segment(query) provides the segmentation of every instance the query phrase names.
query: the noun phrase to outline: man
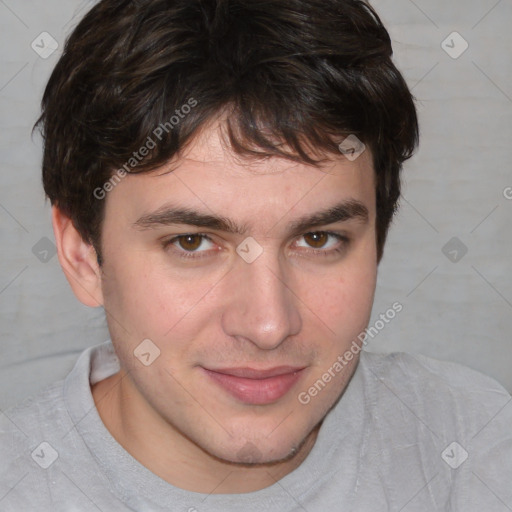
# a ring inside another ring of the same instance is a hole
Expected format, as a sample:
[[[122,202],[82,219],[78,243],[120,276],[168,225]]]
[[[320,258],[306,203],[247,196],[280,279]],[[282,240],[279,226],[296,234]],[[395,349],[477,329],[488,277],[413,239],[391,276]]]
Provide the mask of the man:
[[[491,379],[458,366],[400,354],[382,356],[362,353],[374,296],[377,268],[400,192],[400,168],[416,147],[418,130],[413,98],[391,59],[390,40],[376,13],[363,1],[103,0],[93,7],[72,34],[46,88],[40,122],[45,140],[43,175],[45,190],[53,205],[52,216],[60,263],[77,298],[87,306],[104,308],[112,341],[84,351],[68,378],[7,413],[2,424],[1,510],[279,511],[306,510],[503,510],[512,505],[509,483],[512,472],[509,394]],[[381,322],[400,313],[402,305],[394,303]]]

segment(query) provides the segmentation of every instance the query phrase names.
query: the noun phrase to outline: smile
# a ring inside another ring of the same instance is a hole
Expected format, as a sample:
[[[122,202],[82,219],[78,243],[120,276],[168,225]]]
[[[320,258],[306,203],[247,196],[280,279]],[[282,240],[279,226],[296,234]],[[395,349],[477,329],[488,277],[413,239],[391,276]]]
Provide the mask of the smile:
[[[232,396],[243,403],[254,405],[264,405],[274,403],[288,393],[301,377],[304,368],[295,367],[278,367],[265,370],[259,370],[248,368],[236,368],[211,370],[203,368],[208,377]]]

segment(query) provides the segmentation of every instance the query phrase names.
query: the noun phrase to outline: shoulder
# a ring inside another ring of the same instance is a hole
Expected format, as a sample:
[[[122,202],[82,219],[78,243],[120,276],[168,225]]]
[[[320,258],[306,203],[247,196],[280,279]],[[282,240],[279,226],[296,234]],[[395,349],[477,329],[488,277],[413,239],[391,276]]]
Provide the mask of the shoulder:
[[[406,384],[423,395],[433,391],[449,391],[454,394],[469,395],[488,395],[492,399],[497,398],[510,397],[510,393],[494,379],[468,367],[457,363],[439,360],[421,355],[398,352],[383,354],[368,352],[363,352],[361,358],[362,365],[367,372],[373,373],[374,377],[387,382],[399,384]]]
[[[68,425],[67,416],[63,398],[63,381],[59,381],[44,389],[39,393],[6,410],[0,414],[0,458],[2,462],[0,472],[0,486],[1,510],[13,510],[22,505],[26,507],[44,506],[44,499],[48,495],[45,471],[58,457],[58,452],[52,447],[57,445],[57,438]],[[9,508],[11,502],[14,508]]]
[[[367,400],[371,400],[375,413],[389,421],[391,425],[408,417],[413,424],[418,422],[441,438],[451,436],[463,439],[471,439],[484,429],[491,430],[490,423],[500,436],[512,438],[512,396],[497,381],[479,372],[456,363],[441,361],[423,356],[403,353],[380,354],[364,352],[361,357],[361,369]]]
[[[13,431],[26,435],[23,437],[29,437],[48,434],[52,432],[57,424],[62,424],[62,416],[67,416],[63,390],[65,381],[60,380],[43,389],[38,393],[25,399],[16,405],[9,408],[2,414],[1,419],[0,436],[7,431]]]
[[[5,512],[18,512],[22,510],[46,510],[54,512],[69,511],[70,502],[80,511],[98,510],[100,503],[94,503],[88,498],[86,490],[93,487],[97,490],[96,496],[103,504],[102,510],[126,510],[111,493],[109,485],[105,481],[94,455],[87,445],[84,435],[99,439],[105,445],[104,435],[108,436],[108,431],[101,429],[101,424],[90,389],[91,384],[116,371],[117,360],[110,344],[106,342],[82,351],[71,372],[63,379],[44,389],[39,393],[0,414],[0,511]]]
[[[365,449],[370,467],[394,468],[390,475],[382,476],[396,495],[401,496],[403,482],[416,482],[420,488],[424,485],[435,495],[438,511],[457,502],[457,510],[468,509],[467,505],[481,503],[484,497],[488,497],[489,487],[504,502],[512,503],[512,488],[509,483],[512,476],[512,397],[496,380],[462,365],[404,353],[379,354],[364,352],[360,357],[359,380],[365,403]],[[483,504],[469,510],[482,510],[488,508]],[[424,477],[435,478],[431,483]]]

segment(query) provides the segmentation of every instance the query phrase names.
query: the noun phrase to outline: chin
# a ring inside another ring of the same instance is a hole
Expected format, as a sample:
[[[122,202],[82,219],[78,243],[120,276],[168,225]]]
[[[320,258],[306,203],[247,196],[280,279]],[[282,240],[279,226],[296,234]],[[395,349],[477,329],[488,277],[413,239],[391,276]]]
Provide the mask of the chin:
[[[253,465],[271,465],[293,459],[303,446],[308,439],[312,431],[306,429],[302,433],[297,431],[291,432],[283,430],[280,436],[274,432],[272,436],[262,437],[260,432],[247,433],[244,437],[237,436],[237,439],[227,438],[224,443],[220,443],[215,446],[210,446],[205,450],[218,459],[232,464]]]
[[[221,453],[218,458],[229,463],[250,466],[272,465],[292,459],[297,453],[301,444],[285,447],[281,446],[278,450],[271,447],[265,447],[262,443],[256,444],[248,440],[237,452],[230,450],[226,453]]]

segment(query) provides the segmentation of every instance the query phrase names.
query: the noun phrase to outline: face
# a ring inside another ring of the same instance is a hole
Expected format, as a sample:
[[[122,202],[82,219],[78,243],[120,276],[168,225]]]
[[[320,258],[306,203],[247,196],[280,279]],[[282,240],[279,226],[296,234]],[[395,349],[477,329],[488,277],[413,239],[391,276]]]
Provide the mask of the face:
[[[194,140],[180,160],[154,172],[127,176],[107,195],[102,236],[102,291],[111,337],[129,381],[146,404],[180,436],[184,436],[210,455],[230,462],[267,462],[281,460],[294,453],[340,396],[356,366],[357,356],[340,368],[334,365],[368,324],[376,281],[375,199],[373,170],[369,150],[352,162],[342,156],[319,168],[282,159],[241,160],[223,145],[218,126],[208,127]]]

